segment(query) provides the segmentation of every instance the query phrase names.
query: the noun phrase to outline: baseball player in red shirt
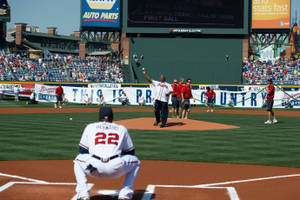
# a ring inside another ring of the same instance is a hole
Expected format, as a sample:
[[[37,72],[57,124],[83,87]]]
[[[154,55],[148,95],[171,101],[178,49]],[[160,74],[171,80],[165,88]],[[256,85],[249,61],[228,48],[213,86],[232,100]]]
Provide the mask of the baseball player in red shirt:
[[[177,102],[176,93],[178,85],[177,85],[178,83],[176,79],[173,81],[172,87],[173,91],[171,95],[172,108],[171,112],[172,114],[172,118],[176,117],[175,116],[175,112],[177,111],[177,105],[178,107]]]
[[[188,115],[190,112],[190,107],[191,107],[190,103],[190,99],[193,98],[190,82],[192,82],[188,78],[185,86],[183,86],[182,91],[182,102],[184,105],[184,109],[182,113],[182,119],[188,119]]]
[[[180,117],[182,105],[182,91],[184,80],[183,78],[180,78],[179,83],[177,86],[176,94],[177,102],[177,119],[181,118]]]
[[[213,103],[215,95],[214,90],[209,87],[205,88],[207,89],[206,96],[205,95],[206,101],[208,108],[207,112],[213,112]]]
[[[275,94],[275,87],[274,87],[272,79],[270,78],[269,80],[268,78],[267,94],[265,102],[267,106],[268,116],[268,120],[264,123],[267,124],[272,124],[278,123],[278,122],[273,111],[274,98]]]
[[[62,87],[61,86],[60,84],[56,89],[56,95],[57,101],[54,105],[54,106],[56,109],[59,105],[59,108],[62,108],[63,96],[64,92]]]

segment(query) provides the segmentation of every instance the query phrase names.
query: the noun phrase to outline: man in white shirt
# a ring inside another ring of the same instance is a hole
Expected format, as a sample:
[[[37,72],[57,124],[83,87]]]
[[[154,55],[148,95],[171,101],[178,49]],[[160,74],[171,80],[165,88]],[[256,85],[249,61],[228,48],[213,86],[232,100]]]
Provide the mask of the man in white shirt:
[[[113,115],[112,108],[108,107],[101,107],[99,114],[99,122],[88,124],[84,131],[79,146],[79,154],[74,161],[74,172],[76,177],[77,185],[76,189],[77,195],[77,199],[82,200],[89,200],[89,195],[86,175],[96,178],[119,178],[125,175],[125,179],[119,194],[119,200],[130,200],[133,196],[133,191],[132,187],[140,168],[140,162],[135,155],[135,150],[130,136],[126,128],[123,126],[112,123],[113,119]]]
[[[3,96],[3,91],[4,93],[3,89],[3,86],[4,85],[0,84],[0,100],[2,100]]]
[[[38,102],[36,100],[36,94],[34,89],[33,89],[31,94],[30,97],[29,102],[28,100],[27,104],[38,104]]]
[[[99,106],[104,104],[105,103],[104,100],[104,96],[101,92],[99,99],[99,103],[98,104]]]
[[[90,99],[88,93],[86,93],[84,97],[84,101],[86,106],[88,106],[90,103]]]
[[[15,101],[19,101],[19,86],[17,85],[15,85],[13,89],[15,98]]]
[[[139,106],[143,106],[145,103],[145,97],[141,95],[143,94],[141,92],[138,96],[138,102]]]
[[[170,84],[166,82],[166,79],[164,75],[160,75],[160,81],[156,81],[151,79],[146,72],[146,71],[143,67],[142,71],[145,76],[145,77],[152,85],[153,92],[155,103],[154,102],[156,120],[154,124],[156,126],[161,122],[160,128],[161,127],[162,128],[166,126],[168,115],[168,106],[169,96],[173,91],[173,90]]]
[[[120,101],[123,106],[128,105],[129,104],[129,100],[125,92],[124,91],[120,97]]]

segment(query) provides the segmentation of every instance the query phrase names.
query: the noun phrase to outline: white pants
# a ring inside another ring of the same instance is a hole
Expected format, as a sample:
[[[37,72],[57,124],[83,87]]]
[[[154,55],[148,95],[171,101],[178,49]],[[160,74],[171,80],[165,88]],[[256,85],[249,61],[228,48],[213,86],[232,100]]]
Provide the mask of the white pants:
[[[133,191],[132,187],[139,171],[140,167],[140,162],[136,156],[130,155],[125,155],[114,159],[109,161],[110,162],[105,163],[95,158],[93,158],[91,154],[79,154],[74,161],[74,171],[77,183],[76,191],[78,199],[84,197],[89,197],[89,194],[86,175],[96,178],[120,178],[121,176],[125,176],[125,180],[123,184],[119,194],[119,198],[126,198],[131,199],[133,195]],[[92,174],[86,168],[90,164],[98,170],[94,170]]]

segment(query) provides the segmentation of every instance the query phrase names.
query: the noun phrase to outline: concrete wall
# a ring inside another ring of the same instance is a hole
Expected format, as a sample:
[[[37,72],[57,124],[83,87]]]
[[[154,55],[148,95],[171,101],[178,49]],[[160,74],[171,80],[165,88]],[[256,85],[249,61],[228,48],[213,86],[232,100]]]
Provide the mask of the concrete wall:
[[[177,79],[181,77],[192,79],[193,83],[212,84],[220,83],[227,84],[239,84],[241,79],[241,71],[243,47],[243,39],[241,38],[228,39],[220,38],[130,38],[130,60],[133,71],[133,75],[137,80],[137,82],[146,82],[140,68],[145,67],[152,78],[158,80],[161,73],[166,75],[168,81],[170,82],[175,78]],[[140,66],[136,64],[132,58],[135,53],[139,57],[144,54],[144,60],[140,61]],[[225,59],[227,54],[230,59]]]

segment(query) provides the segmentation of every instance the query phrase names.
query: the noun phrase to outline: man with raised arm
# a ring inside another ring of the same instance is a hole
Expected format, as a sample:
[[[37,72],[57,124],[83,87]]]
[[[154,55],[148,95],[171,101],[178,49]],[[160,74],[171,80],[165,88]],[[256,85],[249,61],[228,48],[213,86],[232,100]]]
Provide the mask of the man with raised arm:
[[[169,96],[173,91],[173,90],[170,84],[166,82],[166,78],[162,73],[160,76],[160,81],[156,81],[151,79],[146,72],[146,71],[143,67],[142,72],[147,80],[148,82],[152,84],[153,93],[155,102],[154,101],[155,115],[156,120],[154,124],[156,127],[161,122],[160,128],[161,127],[162,128],[166,126],[168,115],[168,106]]]

